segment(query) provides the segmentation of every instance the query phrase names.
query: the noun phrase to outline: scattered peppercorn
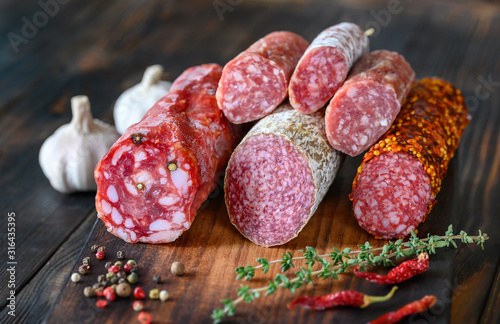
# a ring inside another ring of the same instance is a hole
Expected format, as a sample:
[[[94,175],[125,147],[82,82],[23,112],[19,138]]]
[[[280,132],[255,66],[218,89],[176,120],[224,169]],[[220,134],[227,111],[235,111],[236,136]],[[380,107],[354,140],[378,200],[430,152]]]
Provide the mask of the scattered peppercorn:
[[[116,294],[120,297],[129,297],[132,291],[132,290],[131,286],[127,283],[121,283],[117,285],[116,290]]]
[[[113,264],[111,261],[107,261],[109,262],[106,262],[104,267],[105,267],[106,270],[110,268]]]
[[[91,258],[90,257],[86,257],[82,259],[82,264],[85,265],[90,266],[90,262]]]
[[[103,292],[103,296],[109,301],[114,301],[116,299],[116,295],[114,291],[111,287],[106,287]]]
[[[145,293],[141,287],[136,287],[133,292],[134,297],[137,299],[144,299],[146,297]]]
[[[71,281],[76,283],[77,281],[78,283],[81,279],[81,275],[78,273],[73,273],[71,276]]]
[[[153,276],[153,281],[155,284],[159,284],[161,281],[161,276],[158,274]]]
[[[96,292],[94,288],[89,286],[84,288],[84,294],[85,296],[91,298],[89,297],[94,297],[96,296]]]
[[[142,311],[144,307],[143,302],[141,301],[137,300],[133,302],[132,306],[135,312],[136,311]]]
[[[107,280],[111,280],[111,279],[116,277],[116,274],[113,272],[109,272],[107,273],[106,274],[106,278]]]
[[[100,308],[102,308],[106,307],[108,303],[107,300],[100,300],[96,301],[96,306]]]
[[[103,259],[105,256],[105,252],[103,251],[98,251],[95,256],[96,256],[97,259]]]
[[[107,287],[110,286],[110,282],[109,280],[105,280],[101,282],[101,286],[103,287]]]
[[[163,291],[160,291],[159,297],[162,302],[166,301],[169,297],[169,295],[167,291],[165,290],[161,290]]]
[[[155,288],[155,289],[150,290],[149,294],[149,298],[152,299],[158,299],[159,297],[159,290]]]
[[[99,245],[96,244],[91,246],[91,251],[93,252],[97,252],[99,248]]]
[[[117,277],[120,278],[125,278],[127,276],[125,271],[123,270],[119,270],[121,271],[117,273]]]
[[[97,250],[97,251],[101,251],[106,252],[106,247],[104,246],[99,246]]]
[[[152,318],[150,314],[146,312],[142,311],[141,311],[138,316],[138,319],[141,324],[150,324],[152,322]]]
[[[114,277],[112,278],[111,278],[110,282],[113,286],[114,285],[118,284],[119,278],[115,277]]]
[[[390,324],[399,322],[405,317],[414,314],[421,313],[425,311],[434,305],[436,301],[436,297],[431,295],[427,295],[421,299],[405,305],[397,310],[383,315],[373,321],[369,322],[369,324],[383,324],[381,323]]]
[[[95,289],[96,295],[98,296],[102,296],[102,293],[104,289],[103,287],[99,287]]]
[[[117,266],[120,268],[121,268],[123,264],[122,263],[121,261],[116,261],[115,264]]]
[[[129,283],[133,284],[137,283],[138,279],[138,275],[135,273],[131,273],[131,274],[127,276],[127,279]]]
[[[409,279],[415,275],[423,272],[427,270],[429,266],[429,257],[427,253],[420,253],[418,257],[414,259],[403,262],[396,267],[390,270],[387,275],[381,275],[374,273],[363,271],[359,271],[359,265],[354,270],[355,275],[359,277],[370,281],[371,282],[381,284],[390,285],[404,281]]]
[[[127,263],[124,266],[123,264],[123,268],[126,273],[131,273],[129,272],[133,269],[132,265],[131,265]]]
[[[139,269],[137,268],[132,268],[130,271],[130,273],[134,273],[138,274]]]
[[[180,262],[176,261],[172,263],[171,270],[172,273],[177,276],[182,276],[184,273],[184,265]]]
[[[118,280],[118,284],[125,283],[128,281],[124,278],[119,278]]]
[[[94,289],[99,289],[97,288],[101,287],[100,283],[94,283],[92,287]]]
[[[125,255],[123,251],[118,251],[117,254],[117,259],[122,260],[125,258]]]
[[[97,278],[97,282],[100,283],[106,279],[106,276],[104,275],[99,275]]]
[[[128,264],[130,264],[133,268],[137,268],[137,264],[136,261],[132,260],[128,260],[127,263]]]
[[[80,265],[78,269],[78,272],[83,275],[87,274],[90,269],[91,268],[87,265]]]
[[[116,273],[114,274],[116,275],[119,271],[120,273],[120,268],[116,265],[112,265],[112,266],[108,268],[108,272]]]

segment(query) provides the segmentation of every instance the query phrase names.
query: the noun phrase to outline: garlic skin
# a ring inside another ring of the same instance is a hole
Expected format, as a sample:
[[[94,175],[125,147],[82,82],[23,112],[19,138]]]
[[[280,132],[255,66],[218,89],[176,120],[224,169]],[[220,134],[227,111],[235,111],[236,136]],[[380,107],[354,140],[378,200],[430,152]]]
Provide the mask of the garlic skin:
[[[168,81],[164,81],[160,80],[163,73],[163,67],[160,65],[151,65],[145,71],[142,80],[140,83],[128,89],[119,96],[114,107],[114,118],[115,126],[119,133],[123,134],[128,127],[140,121],[151,107],[160,99],[167,94],[171,87],[172,83]]]
[[[120,136],[113,126],[92,117],[88,96],[79,95],[71,98],[72,119],[70,123],[61,126],[50,136],[44,142],[39,153],[39,162],[43,172],[49,180],[52,187],[62,193],[67,193],[96,190],[97,186],[94,177],[94,169],[100,160]]]

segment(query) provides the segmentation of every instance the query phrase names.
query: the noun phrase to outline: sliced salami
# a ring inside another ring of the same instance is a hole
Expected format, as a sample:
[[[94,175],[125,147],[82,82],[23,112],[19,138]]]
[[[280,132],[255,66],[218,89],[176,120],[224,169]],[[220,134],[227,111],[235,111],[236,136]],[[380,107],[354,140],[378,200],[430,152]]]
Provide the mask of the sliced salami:
[[[470,119],[461,92],[441,79],[429,78],[420,81],[415,84],[390,130],[366,153],[353,183],[353,191],[350,197],[353,201],[354,214],[360,226],[377,238],[387,239],[404,237],[423,222],[435,203],[435,198],[439,191],[450,160],[453,156],[463,132]]]
[[[291,108],[290,104],[284,104],[272,114],[259,121],[250,131],[235,150],[232,155],[226,171],[225,182],[225,200],[231,222],[243,235],[256,244],[266,247],[283,244],[296,237],[314,213],[333,181],[340,166],[343,155],[332,148],[327,141],[324,126],[324,113],[320,111],[310,115],[304,115]]]
[[[95,169],[95,177],[98,187],[96,198],[96,207],[98,214],[110,232],[128,242],[164,243],[174,241],[186,230],[190,228],[199,207],[215,187],[217,177],[226,164],[238,139],[238,133],[218,109],[214,94],[223,68],[215,64],[205,64],[187,70],[177,78],[168,94],[157,102],[140,122],[128,128],[102,159]]]
[[[300,36],[291,32],[281,31],[271,33],[259,40],[235,58],[225,65],[216,96],[219,107],[230,121],[238,124],[257,120],[269,114],[287,97],[289,80],[298,61],[308,46],[308,42]]]
[[[351,67],[357,59],[369,52],[369,41],[363,30],[357,25],[352,23],[344,22],[328,28],[323,31],[314,39],[301,58],[291,78],[289,86],[289,95],[291,105],[300,112],[308,114],[318,110],[324,106],[332,97],[345,80]]]
[[[390,127],[400,110],[401,106],[407,95],[415,78],[415,74],[411,67],[400,54],[383,50],[378,50],[363,56],[353,67],[351,72],[346,81],[333,97],[326,110],[326,128],[328,140],[333,147],[351,156],[355,156],[360,154],[376,142]]]

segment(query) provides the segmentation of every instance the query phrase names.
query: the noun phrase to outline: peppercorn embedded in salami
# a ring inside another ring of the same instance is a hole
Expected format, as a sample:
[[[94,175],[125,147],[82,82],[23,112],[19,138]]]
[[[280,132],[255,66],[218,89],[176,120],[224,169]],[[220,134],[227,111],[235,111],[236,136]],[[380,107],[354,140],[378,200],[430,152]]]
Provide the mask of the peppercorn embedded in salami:
[[[224,167],[238,138],[238,132],[225,118],[217,106],[214,94],[223,68],[215,64],[206,64],[186,70],[173,84],[170,92],[153,106],[140,122],[128,128],[96,167],[95,176],[98,187],[96,202],[98,217],[102,219],[110,232],[128,242],[164,243],[173,241],[192,225],[197,210],[210,193],[215,187],[218,174]]]

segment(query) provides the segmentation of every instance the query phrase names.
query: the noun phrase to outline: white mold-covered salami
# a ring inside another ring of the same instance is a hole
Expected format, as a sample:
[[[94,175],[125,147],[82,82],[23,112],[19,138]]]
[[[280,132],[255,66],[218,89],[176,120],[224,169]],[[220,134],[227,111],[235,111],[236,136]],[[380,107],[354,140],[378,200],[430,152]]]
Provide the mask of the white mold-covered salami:
[[[352,23],[344,22],[328,28],[323,31],[314,39],[301,58],[291,78],[289,86],[289,91],[290,103],[294,108],[303,113],[311,113],[322,108],[335,93],[343,83],[351,67],[360,57],[368,52],[369,48],[369,41],[363,30],[357,25]]]
[[[256,244],[266,247],[283,244],[296,237],[314,213],[333,181],[340,166],[343,155],[330,147],[326,139],[323,110],[309,115],[300,114],[288,104],[284,104],[272,114],[262,119],[252,128],[232,154],[225,176],[225,200],[231,222],[243,235]]]

